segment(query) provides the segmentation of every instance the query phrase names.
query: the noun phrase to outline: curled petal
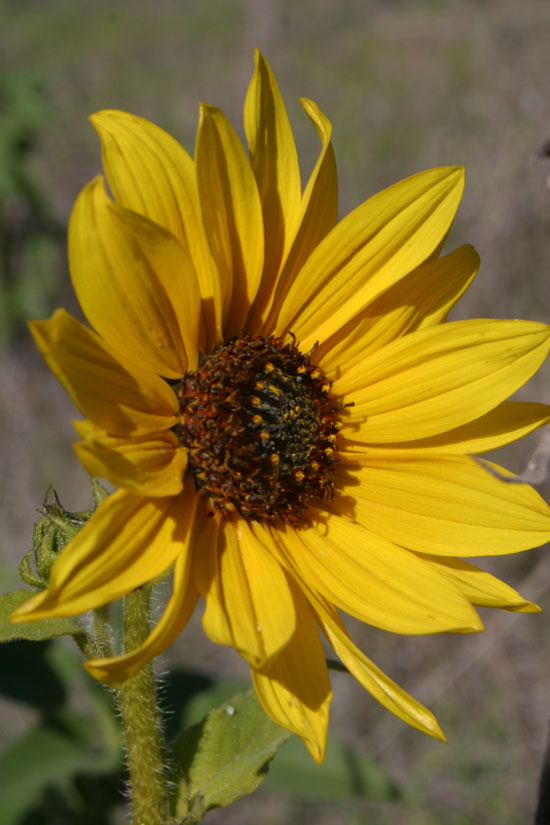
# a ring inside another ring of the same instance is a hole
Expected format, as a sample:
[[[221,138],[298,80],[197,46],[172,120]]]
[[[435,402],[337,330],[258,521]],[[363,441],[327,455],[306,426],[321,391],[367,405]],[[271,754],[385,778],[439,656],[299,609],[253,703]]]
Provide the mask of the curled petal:
[[[88,422],[74,422],[75,429],[85,440],[74,445],[75,451],[83,466],[91,476],[105,479],[113,484],[137,495],[148,497],[161,497],[179,494],[183,487],[183,478],[187,462],[187,452],[180,446],[177,438],[171,430],[139,437],[120,438],[108,435],[105,431],[99,430]]]
[[[296,147],[284,104],[277,82],[266,59],[256,49],[255,56],[255,68],[247,94],[244,109],[244,126],[249,148],[251,165],[260,195],[264,225],[266,229],[265,244],[265,265],[262,280],[262,291],[266,288],[268,294],[281,265],[296,234],[301,208],[301,182]]]
[[[315,761],[319,763],[324,759],[329,718],[329,711],[332,695],[323,648],[310,606],[296,586],[290,584],[297,612],[297,620],[293,634],[284,648],[261,669],[252,669],[252,676],[255,689],[265,711],[275,722],[301,737]]]
[[[200,296],[195,272],[188,254],[173,235],[147,219],[115,204],[107,198],[102,177],[98,177],[84,188],[74,206],[69,225],[69,261],[74,288],[85,315],[113,350],[131,363],[167,378],[180,378],[197,364],[200,327]]]
[[[212,337],[207,339],[206,346],[210,347],[221,338],[221,320],[220,289],[202,221],[194,161],[178,142],[162,129],[147,120],[122,111],[104,110],[93,115],[90,119],[101,139],[103,163],[111,191],[120,206],[144,216],[169,231],[179,240],[190,256],[197,276],[201,298],[205,332]]]
[[[206,633],[213,642],[232,646],[255,668],[262,666],[287,644],[295,629],[296,617],[294,604],[286,575],[280,565],[262,545],[245,520],[239,520],[234,523],[226,521],[216,533],[215,526],[207,526],[204,540],[200,540],[203,549],[198,553],[195,568],[196,584],[206,602],[203,624]]]
[[[321,152],[308,182],[302,198],[299,218],[294,238],[289,238],[292,242],[281,262],[279,274],[271,269],[271,262],[264,267],[264,276],[261,287],[246,327],[253,331],[262,327],[265,332],[270,332],[272,327],[272,319],[276,319],[277,312],[296,275],[315,248],[337,223],[338,191],[336,163],[331,141],[332,127],[329,121],[312,100],[301,99],[302,105],[316,127],[322,142]],[[271,235],[270,231],[266,237],[266,244]]]
[[[168,384],[157,376],[117,358],[113,357],[106,343],[95,333],[60,308],[48,321],[31,321],[29,326],[38,347],[53,373],[64,386],[80,411],[98,427],[113,435],[124,436],[139,436],[169,429],[178,422],[179,405],[176,395]]]

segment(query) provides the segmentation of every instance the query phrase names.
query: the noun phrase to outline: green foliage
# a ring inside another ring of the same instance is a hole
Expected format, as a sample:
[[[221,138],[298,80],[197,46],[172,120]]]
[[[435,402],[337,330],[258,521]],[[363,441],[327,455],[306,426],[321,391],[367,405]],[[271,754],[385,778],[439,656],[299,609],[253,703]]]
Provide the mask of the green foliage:
[[[100,807],[94,805],[94,798],[105,785],[104,777],[110,775],[113,789],[119,776],[122,739],[120,728],[113,710],[112,697],[83,671],[79,656],[56,642],[29,645],[23,641],[0,648],[0,693],[17,697],[41,712],[39,721],[24,734],[9,745],[0,756],[0,822],[4,825],[18,825],[23,822],[69,822],[78,825],[107,825],[111,818]],[[76,687],[79,695],[79,705],[87,707],[85,712],[68,709],[67,704]],[[76,787],[88,787],[88,797],[84,800]],[[18,683],[26,673],[25,691]],[[59,790],[52,795],[52,789],[57,786]]]
[[[15,824],[32,801],[52,783],[64,781],[69,776],[82,773],[101,774],[112,768],[111,754],[104,752],[96,753],[94,746],[95,737],[92,724],[80,715],[67,709],[62,709],[49,718],[31,729],[0,756],[0,782],[4,790],[0,798],[0,821],[6,825]]]
[[[40,720],[0,755],[0,822],[4,825],[52,825],[109,825],[120,803],[122,734],[114,712],[112,695],[83,672],[80,656],[58,641],[43,643],[16,642],[0,647],[0,693],[26,703],[40,712]],[[197,822],[215,807],[224,807],[254,790],[265,780],[261,790],[285,796],[290,804],[313,800],[340,804],[351,799],[390,800],[398,796],[395,786],[373,762],[352,748],[330,737],[325,763],[316,766],[300,741],[273,723],[262,710],[253,691],[226,699],[239,683],[235,678],[216,682],[193,671],[177,672],[169,677],[177,689],[167,691],[172,705],[172,716],[180,720],[180,731],[167,757],[173,769],[175,821]],[[205,712],[204,718],[181,733],[181,727]],[[68,708],[78,695],[78,711]],[[224,697],[221,707],[210,709]]]
[[[251,793],[265,780],[261,790],[278,793],[291,800],[339,803],[353,799],[368,799],[374,801],[396,800],[401,796],[398,788],[375,762],[354,748],[329,737],[325,761],[320,765],[314,763],[300,740],[273,723],[264,713],[253,690],[228,698],[228,689],[237,681],[229,679],[211,685],[198,692],[186,705],[184,718],[195,718],[199,709],[225,699],[221,706],[209,711],[201,722],[193,725],[179,736],[174,747],[175,766],[184,776],[173,778],[179,791],[173,805],[176,819],[191,823],[200,821],[211,809],[228,806],[244,795]]]
[[[179,795],[176,805],[175,816],[190,823],[200,821],[208,810],[220,807],[226,807],[244,795],[252,793],[265,777],[269,763],[290,734],[270,720],[263,710],[252,690],[245,694],[240,694],[209,713],[202,722],[187,729],[178,739],[174,747],[175,764],[181,769],[184,779],[179,781]]]
[[[14,610],[24,603],[34,594],[30,590],[16,590],[12,592],[0,595],[0,642],[5,642],[20,639],[32,641],[41,641],[65,635],[73,635],[82,633],[82,626],[77,618],[66,618],[48,619],[37,622],[28,622],[20,624],[13,624],[9,623],[9,617]]]

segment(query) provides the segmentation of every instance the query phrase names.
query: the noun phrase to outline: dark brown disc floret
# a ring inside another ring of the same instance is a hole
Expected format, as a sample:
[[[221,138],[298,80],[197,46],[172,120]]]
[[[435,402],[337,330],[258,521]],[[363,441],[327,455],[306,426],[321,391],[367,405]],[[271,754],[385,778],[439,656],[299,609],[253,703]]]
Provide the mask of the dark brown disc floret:
[[[334,492],[333,472],[336,435],[340,427],[337,416],[340,408],[329,396],[330,384],[318,368],[293,344],[284,344],[278,337],[242,336],[220,346],[210,355],[202,357],[196,370],[186,374],[178,388],[182,422],[175,429],[189,456],[189,462],[197,487],[210,494],[214,509],[223,513],[239,512],[244,517],[256,520],[280,518],[295,524],[312,499],[331,499]]]

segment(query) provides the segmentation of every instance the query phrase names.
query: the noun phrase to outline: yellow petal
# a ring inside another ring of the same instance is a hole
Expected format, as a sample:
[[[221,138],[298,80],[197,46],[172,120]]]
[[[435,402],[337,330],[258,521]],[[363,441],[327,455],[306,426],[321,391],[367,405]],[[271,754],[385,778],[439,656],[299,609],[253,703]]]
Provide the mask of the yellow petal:
[[[199,595],[190,579],[191,564],[190,559],[190,546],[187,542],[176,560],[174,571],[173,592],[160,620],[142,645],[122,656],[85,661],[84,666],[93,677],[107,685],[117,685],[131,677],[150,661],[165,651],[177,638],[184,629],[194,611]],[[189,530],[187,536],[192,535]]]
[[[206,602],[203,624],[205,632],[213,642],[234,647],[253,667],[260,667],[282,648],[293,634],[296,621],[295,609],[287,578],[280,565],[253,534],[246,520],[240,519],[235,522],[225,521],[219,529],[217,539],[211,535],[199,540],[202,548],[196,559],[196,583]],[[209,533],[214,532],[212,527],[207,527]]]
[[[336,610],[322,599],[315,598],[312,602],[319,623],[328,640],[343,663],[364,688],[370,692],[375,699],[407,724],[435,738],[445,741],[445,737],[432,713],[387,676],[353,644]]]
[[[288,261],[287,266],[289,271],[298,272],[309,256],[320,242],[337,223],[338,205],[338,189],[337,170],[333,147],[331,142],[332,126],[329,120],[321,111],[315,102],[303,97],[300,102],[315,126],[322,142],[322,149],[306,186],[301,203],[300,224],[292,249],[292,262]]]
[[[479,454],[497,449],[519,439],[538,428],[550,422],[550,407],[544,404],[505,401],[493,410],[477,419],[447,432],[410,442],[401,442],[394,444],[372,446],[341,438],[338,459],[344,463],[356,462],[366,466],[373,456],[389,460],[400,456],[404,458],[425,457],[433,453]]]
[[[262,214],[259,194],[249,161],[234,129],[221,111],[211,106],[201,105],[196,150],[196,168],[203,218],[213,257],[219,273],[223,313],[224,334],[226,339],[239,333],[246,315],[259,287],[264,259],[264,238]]]
[[[85,440],[74,445],[77,456],[90,476],[106,479],[117,487],[121,487],[134,494],[149,497],[161,497],[175,495],[181,492],[183,485],[183,477],[187,462],[187,452],[181,447],[175,434],[169,430],[144,436],[129,438],[109,436],[105,431],[96,428],[87,421],[74,423],[75,429]]]
[[[64,550],[51,568],[49,587],[22,605],[13,615],[13,619],[20,621],[75,615],[113,601],[154,578],[168,568],[184,547],[197,496],[186,490],[180,496],[161,499],[144,499],[121,490],[108,497]]]
[[[374,196],[343,219],[319,244],[298,275],[283,302],[275,328],[276,335],[292,331],[297,337],[303,350],[308,351],[317,341],[326,339],[343,327],[372,301],[428,258],[448,230],[457,208],[463,188],[463,170],[454,166],[425,171],[403,181]]]
[[[297,232],[284,262],[279,276],[264,281],[250,320],[249,325],[252,331],[262,330],[265,334],[271,331],[271,319],[259,325],[260,315],[265,319],[269,314],[272,301],[279,308],[297,274],[315,248],[335,225],[337,221],[338,199],[337,168],[331,141],[332,127],[329,121],[313,101],[302,99],[301,103],[316,127],[322,142],[322,150],[306,187],[302,200]],[[274,293],[268,302],[269,290],[274,288]]]
[[[537,605],[523,598],[520,594],[507,584],[485,571],[460,559],[423,554],[417,554],[439,572],[449,577],[461,591],[473,604],[478,606],[507,609],[515,612],[528,613],[542,612]]]
[[[544,360],[550,348],[550,327],[543,324],[519,321],[495,321],[474,320],[453,322],[412,333],[383,347],[334,382],[333,393],[345,395],[345,401],[354,405],[342,413],[346,426],[344,436],[363,443],[402,442],[428,437],[453,429],[482,416],[505,400],[531,377]]]
[[[504,475],[507,471],[494,465],[482,466],[467,456],[439,455],[423,459],[391,458],[387,460],[373,458],[368,465],[359,469],[342,468],[344,475],[337,480],[338,488],[344,490],[344,497],[334,499],[334,506],[351,513],[356,520],[388,540],[420,552],[449,556],[499,555],[516,552],[541,545],[550,539],[550,510],[538,493],[529,484],[506,482],[491,474],[491,466]]]
[[[168,230],[178,238],[188,252],[196,271],[203,304],[204,325],[212,338],[205,343],[208,350],[217,340],[221,340],[221,311],[219,286],[202,221],[193,160],[178,142],[162,129],[147,120],[125,112],[106,110],[97,113],[90,118],[101,139],[103,163],[110,188],[118,204],[144,216]]]
[[[437,633],[445,631],[472,632],[483,628],[479,617],[457,588],[413,554],[346,518],[331,514],[317,525],[299,529],[288,528],[276,535],[282,552],[295,576],[309,585],[331,602],[360,620],[389,631],[405,634]]]
[[[274,280],[296,234],[301,210],[301,185],[297,154],[293,136],[282,97],[275,78],[265,58],[256,49],[255,56],[255,68],[247,94],[244,109],[244,126],[249,148],[251,166],[256,179],[261,201],[265,234],[265,268],[263,278],[268,294]]]
[[[187,253],[173,235],[145,218],[115,205],[106,195],[103,178],[97,178],[84,188],[74,206],[69,225],[69,260],[72,278],[77,297],[88,320],[114,350],[130,362],[154,373],[170,378],[179,378],[189,369],[194,369],[198,361],[200,298],[195,272]]]
[[[69,393],[78,409],[97,426],[114,435],[137,436],[168,429],[178,422],[179,405],[175,393],[165,381],[139,368],[120,361],[111,355],[105,342],[96,334],[60,308],[48,321],[31,321],[29,326],[37,345],[51,370]]]
[[[315,761],[319,763],[324,759],[329,718],[329,711],[332,694],[323,649],[310,606],[295,585],[291,584],[297,611],[297,620],[293,634],[285,647],[261,669],[252,669],[253,682],[258,696],[266,713],[278,724],[301,737]]]
[[[479,266],[479,257],[472,246],[465,245],[440,259],[423,264],[385,292],[366,308],[361,316],[352,320],[328,341],[322,342],[315,352],[315,361],[327,376],[333,381],[372,352],[414,330],[442,323],[450,310],[463,294],[473,280]]]

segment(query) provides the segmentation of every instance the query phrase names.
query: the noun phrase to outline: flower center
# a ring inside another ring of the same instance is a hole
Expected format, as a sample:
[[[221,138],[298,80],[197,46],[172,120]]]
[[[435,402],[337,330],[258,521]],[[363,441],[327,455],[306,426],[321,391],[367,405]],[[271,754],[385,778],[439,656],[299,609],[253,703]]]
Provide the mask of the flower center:
[[[329,396],[330,383],[294,344],[285,344],[277,337],[243,336],[220,346],[211,354],[202,358],[196,371],[187,373],[177,389],[181,407],[181,424],[175,428],[182,443],[188,450],[189,462],[197,486],[211,495],[214,509],[223,513],[238,512],[245,517],[256,520],[280,518],[295,523],[313,498],[330,499],[334,492],[333,471],[336,434],[341,426],[336,417],[340,408]]]

